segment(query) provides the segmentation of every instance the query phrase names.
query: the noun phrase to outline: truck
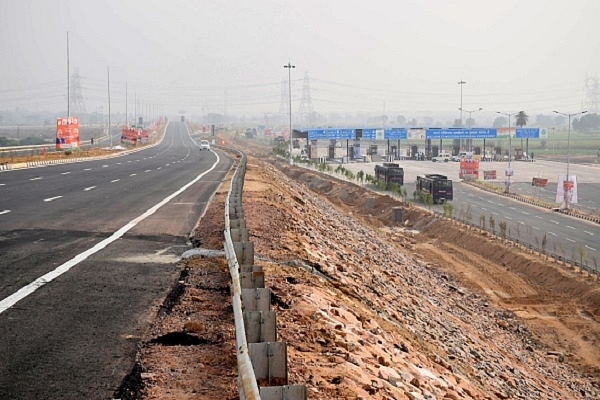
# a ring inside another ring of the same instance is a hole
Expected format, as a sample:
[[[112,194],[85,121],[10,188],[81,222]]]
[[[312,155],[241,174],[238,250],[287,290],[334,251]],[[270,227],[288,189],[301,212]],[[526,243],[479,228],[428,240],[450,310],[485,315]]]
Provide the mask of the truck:
[[[436,156],[431,159],[433,163],[434,162],[447,162],[451,160],[451,155],[448,153],[444,151],[442,151]]]
[[[376,181],[381,182],[385,182],[387,189],[390,189],[393,184],[396,184],[402,186],[404,183],[404,170],[399,164],[395,163],[383,163],[383,165],[375,165],[375,177]]]
[[[426,174],[421,176],[417,176],[416,189],[415,196],[422,200],[428,195],[432,196],[433,203],[438,204],[453,200],[453,187],[452,180],[447,178],[447,176],[439,174]]]

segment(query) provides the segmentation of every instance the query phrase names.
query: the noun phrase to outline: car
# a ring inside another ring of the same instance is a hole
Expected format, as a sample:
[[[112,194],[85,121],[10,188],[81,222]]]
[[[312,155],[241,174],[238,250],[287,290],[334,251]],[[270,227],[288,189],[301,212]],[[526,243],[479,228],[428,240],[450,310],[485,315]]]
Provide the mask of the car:
[[[210,144],[208,140],[201,140],[200,143],[200,150],[206,150],[210,151]]]
[[[469,153],[465,152],[459,152],[457,155],[453,156],[452,157],[452,161],[459,162],[464,158],[469,158]]]
[[[431,161],[434,162],[448,162],[451,158],[450,154],[445,152],[440,152],[437,156],[432,158]]]

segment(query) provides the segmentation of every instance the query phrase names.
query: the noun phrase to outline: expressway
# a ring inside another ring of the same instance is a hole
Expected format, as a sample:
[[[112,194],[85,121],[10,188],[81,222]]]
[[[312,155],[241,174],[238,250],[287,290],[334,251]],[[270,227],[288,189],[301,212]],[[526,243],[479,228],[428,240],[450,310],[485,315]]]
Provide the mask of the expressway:
[[[459,163],[405,160],[398,162],[404,169],[404,180],[408,198],[411,200],[417,175],[439,173],[447,176],[454,181],[454,199],[452,203],[454,216],[464,219],[477,226],[481,226],[482,215],[485,220],[485,226],[489,228],[490,215],[495,222],[495,234],[500,234],[500,223],[506,222],[506,236],[540,248],[546,235],[545,250],[578,262],[582,256],[587,259],[587,265],[593,268],[597,265],[600,269],[600,224],[569,216],[478,189],[459,180]],[[553,203],[556,190],[558,173],[565,173],[565,163],[538,160],[534,163],[514,162],[512,167],[515,172],[511,187],[513,192]],[[582,211],[598,214],[600,206],[600,181],[598,177],[599,167],[571,164],[569,173],[577,176],[579,200],[573,207]],[[351,163],[343,165],[355,173],[361,170],[373,176],[376,163]],[[499,178],[507,165],[501,162],[488,162],[480,164],[480,175],[483,170],[496,170]],[[549,177],[548,186],[544,189],[531,186],[531,177]],[[442,213],[444,206],[434,205],[432,209]],[[504,179],[498,179],[497,184],[503,184]]]
[[[191,137],[185,124],[170,122],[163,140],[156,146],[116,158],[0,172],[0,399],[73,399],[88,398],[109,399],[133,365],[138,338],[181,273],[176,261],[190,247],[188,237],[221,182],[231,167],[233,161],[222,153],[201,151]]]

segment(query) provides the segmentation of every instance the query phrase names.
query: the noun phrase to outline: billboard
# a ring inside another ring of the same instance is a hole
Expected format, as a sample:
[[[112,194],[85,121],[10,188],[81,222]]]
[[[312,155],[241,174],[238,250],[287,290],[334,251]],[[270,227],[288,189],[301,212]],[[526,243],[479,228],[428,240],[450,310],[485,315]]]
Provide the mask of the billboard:
[[[496,170],[485,170],[484,172],[483,170],[484,176],[484,180],[495,180],[497,177]]]
[[[137,144],[138,136],[138,130],[135,128],[122,127],[121,142],[123,143],[127,143],[135,145]]]
[[[78,117],[70,117],[68,118],[57,118],[56,139],[56,150],[65,150],[80,149],[80,140],[78,122]]]
[[[561,208],[566,208],[570,204],[577,204],[578,200],[577,186],[577,182],[576,175],[568,175],[568,180],[566,174],[559,174],[558,179],[557,189],[556,196],[556,202],[561,204]]]
[[[475,159],[470,159],[462,158],[460,161],[459,179],[479,179],[479,160]]]

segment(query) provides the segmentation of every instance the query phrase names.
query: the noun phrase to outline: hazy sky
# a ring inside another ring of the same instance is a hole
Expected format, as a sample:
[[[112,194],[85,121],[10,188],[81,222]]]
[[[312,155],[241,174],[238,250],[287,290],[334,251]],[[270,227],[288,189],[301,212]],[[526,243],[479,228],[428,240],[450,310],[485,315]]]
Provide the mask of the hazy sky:
[[[67,75],[66,38],[69,31],[70,71],[79,73],[82,94],[88,112],[107,110],[107,66],[110,70],[112,111],[125,111],[125,83],[128,87],[128,107],[131,112],[134,97],[165,112],[184,110],[191,114],[226,111],[230,114],[278,113],[282,99],[282,81],[287,85],[288,71],[282,67],[289,61],[297,67],[292,70],[292,108],[295,112],[302,101],[305,73],[309,78],[313,108],[318,112],[358,112],[409,116],[459,113],[462,80],[463,109],[483,108],[481,118],[498,116],[494,111],[511,112],[524,110],[531,115],[559,111],[576,112],[585,107],[585,77],[596,77],[600,69],[600,0],[560,0],[438,0],[392,1],[314,0],[289,1],[277,0],[191,0],[187,1],[131,0],[68,1],[64,0],[0,0],[0,109],[66,110]]]

